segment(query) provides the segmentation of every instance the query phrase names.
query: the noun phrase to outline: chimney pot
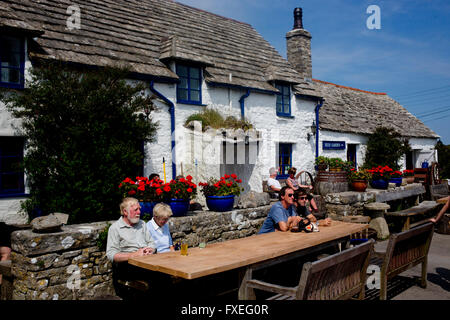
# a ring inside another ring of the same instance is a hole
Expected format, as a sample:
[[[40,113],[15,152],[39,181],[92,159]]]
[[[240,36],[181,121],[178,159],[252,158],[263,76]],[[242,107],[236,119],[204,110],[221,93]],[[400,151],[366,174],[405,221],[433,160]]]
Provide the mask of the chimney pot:
[[[298,29],[303,29],[302,14],[302,8],[295,8],[294,11],[294,25],[293,30]]]

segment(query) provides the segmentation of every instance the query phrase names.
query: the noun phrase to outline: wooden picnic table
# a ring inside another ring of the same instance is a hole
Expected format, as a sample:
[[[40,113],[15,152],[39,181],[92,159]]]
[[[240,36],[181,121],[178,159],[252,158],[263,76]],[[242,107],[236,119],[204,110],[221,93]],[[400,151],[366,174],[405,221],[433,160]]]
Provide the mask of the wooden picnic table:
[[[447,202],[448,198],[448,196],[446,197],[440,198],[436,200],[437,203],[444,204]]]
[[[179,251],[165,253],[134,258],[130,259],[128,263],[138,267],[186,279],[194,279],[227,271],[241,268],[245,274],[245,267],[259,265],[263,268],[272,265],[300,256],[312,250],[320,250],[328,245],[349,239],[350,235],[360,232],[368,228],[368,224],[360,224],[332,221],[330,226],[319,226],[320,231],[312,233],[274,232],[209,244],[204,248],[188,248],[188,256],[182,256]]]

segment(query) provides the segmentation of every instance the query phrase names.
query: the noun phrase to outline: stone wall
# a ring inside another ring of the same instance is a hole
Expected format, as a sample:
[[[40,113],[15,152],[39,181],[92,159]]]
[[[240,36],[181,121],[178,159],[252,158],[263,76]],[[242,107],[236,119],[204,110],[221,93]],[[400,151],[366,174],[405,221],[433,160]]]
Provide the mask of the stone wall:
[[[63,226],[61,232],[47,233],[35,233],[31,229],[12,232],[12,272],[14,277],[12,300],[57,300],[94,299],[99,296],[115,294],[112,283],[112,266],[105,256],[105,251],[100,250],[97,246],[97,239],[106,226],[114,221],[85,224]],[[255,208],[241,209],[220,213],[216,212],[202,211],[190,213],[184,217],[174,217],[169,220],[169,224],[172,235],[174,241],[185,239],[189,246],[197,246],[201,238],[209,243],[250,236],[258,231],[269,211],[271,205],[267,205]]]
[[[31,229],[13,232],[11,237],[12,245],[12,273],[14,277],[12,300],[51,300],[88,299],[102,295],[114,294],[112,283],[112,264],[106,259],[105,252],[98,249],[96,241],[99,234],[106,226],[106,221],[97,223],[63,226],[61,232],[47,233],[35,233]]]
[[[343,216],[364,215],[364,205],[371,202],[389,202],[401,199],[405,199],[405,202],[412,199],[414,203],[418,200],[417,198],[425,193],[425,189],[423,185],[419,183],[415,183],[409,185],[392,188],[386,190],[372,189],[367,188],[366,192],[359,192],[351,191],[339,193],[330,193],[323,197],[324,199],[328,215],[332,218],[338,220]]]

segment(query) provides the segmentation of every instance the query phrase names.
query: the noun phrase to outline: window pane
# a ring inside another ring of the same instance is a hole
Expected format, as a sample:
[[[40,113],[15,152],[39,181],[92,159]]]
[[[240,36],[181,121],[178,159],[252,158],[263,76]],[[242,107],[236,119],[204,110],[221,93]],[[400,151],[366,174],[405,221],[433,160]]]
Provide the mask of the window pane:
[[[195,90],[191,90],[191,99],[189,100],[193,101],[200,102],[200,91]]]
[[[200,81],[195,79],[191,79],[190,84],[191,85],[190,88],[195,90],[199,90],[200,88]]]
[[[277,95],[276,98],[276,103],[278,104],[282,104],[282,96],[281,95]]]
[[[184,89],[178,89],[177,92],[177,99],[180,100],[188,100],[188,90]]]
[[[184,77],[187,77],[188,76],[187,67],[179,65],[177,67],[177,75]]]
[[[187,78],[180,78],[180,81],[178,85],[179,88],[187,89],[188,87],[188,82]]]
[[[17,172],[21,170],[21,160],[17,157],[7,157],[1,159],[1,170],[3,173],[7,172],[11,173],[13,172]]]
[[[196,79],[200,79],[200,69],[198,68],[192,68],[191,66],[190,71],[190,78]]]
[[[0,177],[1,177],[1,181],[0,190],[4,190],[15,189],[18,191],[22,188],[21,183],[21,179],[20,174],[2,174]]]
[[[277,106],[276,109],[277,113],[282,113],[283,112],[282,108],[282,104],[278,104],[277,102]]]
[[[286,114],[290,114],[290,107],[288,103],[284,105],[284,111],[282,111]]]
[[[11,83],[20,83],[20,70],[18,69],[9,69],[9,78],[8,82]]]
[[[13,66],[14,67],[20,67],[20,54],[18,53],[7,52],[3,52],[0,58],[2,68],[3,67]]]

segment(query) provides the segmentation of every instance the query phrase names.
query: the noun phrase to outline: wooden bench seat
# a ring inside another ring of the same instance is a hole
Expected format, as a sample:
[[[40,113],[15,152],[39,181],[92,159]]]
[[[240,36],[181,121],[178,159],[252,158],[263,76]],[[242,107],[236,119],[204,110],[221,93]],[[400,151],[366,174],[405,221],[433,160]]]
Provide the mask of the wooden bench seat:
[[[425,288],[427,284],[427,263],[428,253],[434,231],[434,227],[432,223],[427,223],[423,225],[400,233],[392,234],[390,238],[385,252],[375,251],[370,261],[371,264],[380,266],[380,300],[387,300],[387,282],[397,275],[419,264],[422,264],[421,279],[420,285]]]
[[[358,295],[358,299],[363,300],[365,294],[366,274],[370,256],[374,245],[374,240],[372,239],[365,243],[313,262],[306,262],[303,266],[301,273],[299,284],[295,287],[286,287],[254,279],[247,279],[243,284],[247,299],[255,299],[255,289],[273,293],[277,293],[268,300],[326,300],[351,299],[353,296]]]
[[[411,224],[411,218],[417,216],[424,215],[434,210],[441,205],[435,201],[423,201],[418,205],[404,210],[392,212],[386,212],[384,215],[402,219],[403,221],[402,231],[408,230],[413,226],[421,224],[427,221],[418,221],[417,223]]]
[[[449,195],[448,184],[444,183],[446,184],[431,185],[429,186],[430,192],[431,200],[437,200],[437,199],[445,197]]]

